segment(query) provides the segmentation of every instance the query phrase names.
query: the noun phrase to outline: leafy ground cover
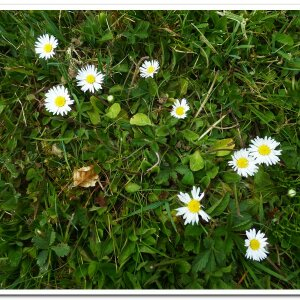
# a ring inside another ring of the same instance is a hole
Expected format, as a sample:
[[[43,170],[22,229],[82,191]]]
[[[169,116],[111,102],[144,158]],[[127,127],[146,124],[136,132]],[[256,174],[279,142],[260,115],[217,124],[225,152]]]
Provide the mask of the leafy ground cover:
[[[86,288],[137,289],[249,289],[300,289],[300,243],[299,190],[300,182],[299,127],[300,15],[297,11],[41,11],[0,11],[0,78],[0,285],[2,289]],[[280,163],[272,166],[261,165],[256,175],[245,178],[238,175],[228,164],[233,151],[246,147],[255,136],[270,136],[280,143]],[[202,201],[211,221],[185,225],[183,219],[176,215],[176,209],[182,205],[177,196],[179,192],[190,192],[194,185],[206,193]],[[57,84],[65,85],[75,102],[70,113],[65,116],[51,114],[44,107],[45,92]],[[260,262],[245,258],[245,231],[252,228],[265,232],[268,242],[268,258]],[[76,71],[87,64],[96,65],[105,75],[102,89],[94,93],[83,93],[76,84]],[[40,59],[33,49],[37,37],[46,33],[55,36],[59,43],[55,56],[48,60]],[[94,187],[73,186],[74,171],[91,165],[100,178]],[[157,59],[160,65],[159,72],[152,78],[140,78],[139,68],[145,59]],[[190,108],[185,119],[176,119],[170,113],[174,100],[186,98]],[[289,189],[294,189],[297,193],[288,195]]]

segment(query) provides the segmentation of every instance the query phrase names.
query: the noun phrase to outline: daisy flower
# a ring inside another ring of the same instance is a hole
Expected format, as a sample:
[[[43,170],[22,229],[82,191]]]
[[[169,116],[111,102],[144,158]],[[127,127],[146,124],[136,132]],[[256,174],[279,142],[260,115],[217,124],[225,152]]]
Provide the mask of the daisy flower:
[[[159,66],[159,62],[157,60],[154,60],[150,61],[145,61],[141,67],[139,68],[140,72],[140,76],[145,78],[152,77],[153,79],[154,74],[158,72]]]
[[[177,197],[186,205],[177,209],[177,214],[175,215],[182,215],[185,220],[184,226],[185,224],[191,223],[192,225],[199,222],[199,215],[206,221],[208,222],[210,218],[208,214],[203,211],[202,208],[201,201],[204,196],[203,192],[200,196],[200,188],[196,188],[194,185],[193,188],[191,192],[192,196],[191,198],[189,194],[180,192]]]
[[[181,100],[181,102],[177,99],[172,107],[171,115],[179,119],[184,119],[186,116],[186,112],[190,109],[188,104],[185,98]]]
[[[100,72],[97,72],[97,70],[95,66],[91,65],[87,65],[87,66],[80,69],[77,76],[76,75],[77,85],[81,86],[81,90],[85,92],[88,90],[93,93],[96,90],[102,89],[102,84],[104,79],[104,75]]]
[[[69,105],[73,104],[75,100],[71,100],[67,89],[62,86],[57,86],[52,88],[44,95],[46,96],[45,103],[46,110],[54,114],[61,115],[67,114],[71,109]]]
[[[50,36],[47,34],[43,34],[45,35],[40,36],[35,43],[35,52],[40,55],[38,56],[41,58],[48,59],[52,57],[55,54],[54,49],[58,46],[58,42],[56,38],[53,36],[52,35]]]
[[[242,149],[240,150],[235,152],[232,156],[232,160],[227,163],[240,175],[246,177],[249,175],[251,176],[255,174],[258,170],[258,167],[255,160],[249,153],[246,149]]]
[[[266,242],[267,238],[264,238],[265,234],[258,231],[257,234],[255,229],[251,229],[248,231],[246,231],[247,238],[245,241],[245,246],[248,247],[246,254],[245,253],[246,258],[252,259],[258,261],[260,261],[266,258],[268,252],[265,248],[268,243]]]
[[[281,154],[281,150],[275,150],[275,149],[280,143],[269,137],[262,138],[256,137],[256,138],[252,140],[250,146],[248,150],[251,156],[253,156],[258,164],[263,164],[264,162],[267,166],[275,164],[281,160],[277,156]]]

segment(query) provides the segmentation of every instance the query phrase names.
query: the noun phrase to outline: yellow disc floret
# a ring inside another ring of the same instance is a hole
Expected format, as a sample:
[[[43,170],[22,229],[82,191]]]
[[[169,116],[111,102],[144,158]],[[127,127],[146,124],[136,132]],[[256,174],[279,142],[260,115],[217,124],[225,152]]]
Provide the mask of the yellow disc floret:
[[[62,107],[66,104],[66,100],[65,97],[61,96],[57,96],[59,97],[56,97],[55,101],[55,105],[58,107]]]
[[[44,50],[46,53],[50,53],[51,52],[53,48],[51,44],[47,43],[49,44],[45,44],[44,46]]]
[[[256,239],[252,239],[250,242],[250,248],[255,251],[259,249],[260,247],[260,242]]]
[[[155,67],[153,66],[149,66],[147,69],[147,73],[151,74],[155,71]]]
[[[259,154],[265,156],[270,154],[271,152],[271,150],[269,146],[265,145],[262,145],[258,147],[258,150]]]
[[[238,168],[247,168],[249,166],[249,162],[247,158],[242,157],[238,159],[237,158],[236,164]]]
[[[200,201],[198,201],[194,199],[192,199],[188,204],[188,206],[187,206],[189,210],[191,213],[195,213],[199,212],[201,207],[200,205]]]
[[[177,107],[176,110],[176,114],[180,116],[182,116],[185,112],[185,111],[184,107],[180,106],[181,107]]]
[[[95,76],[90,74],[91,75],[87,75],[86,80],[89,84],[93,84],[96,80]]]

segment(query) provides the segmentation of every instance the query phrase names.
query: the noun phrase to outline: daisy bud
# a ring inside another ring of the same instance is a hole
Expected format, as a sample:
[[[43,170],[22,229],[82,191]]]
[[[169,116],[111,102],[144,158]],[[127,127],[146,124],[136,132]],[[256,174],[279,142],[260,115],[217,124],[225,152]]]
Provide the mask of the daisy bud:
[[[296,190],[292,189],[289,189],[288,192],[288,196],[292,198],[293,197],[296,195]]]
[[[108,103],[109,102],[113,102],[114,100],[114,96],[113,95],[109,95],[107,98]]]

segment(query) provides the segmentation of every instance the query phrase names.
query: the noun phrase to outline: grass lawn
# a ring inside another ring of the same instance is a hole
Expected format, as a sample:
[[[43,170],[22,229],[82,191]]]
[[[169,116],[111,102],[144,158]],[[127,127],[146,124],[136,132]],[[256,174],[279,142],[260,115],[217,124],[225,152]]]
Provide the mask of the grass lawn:
[[[299,140],[300,110],[300,11],[0,11],[0,285],[1,289],[292,289],[300,289],[300,144]],[[253,151],[248,158],[235,158],[241,149],[248,149],[256,137],[268,137],[277,142],[275,150],[264,144],[263,160],[272,152],[274,164],[259,163]],[[96,77],[84,73],[83,78],[96,90],[84,92],[78,84],[77,72],[92,64],[103,77],[95,87]],[[55,37],[58,43],[42,48],[45,53],[55,52],[47,60],[36,52],[36,41],[44,34]],[[71,101],[65,114],[54,114],[52,109],[65,108],[67,96],[54,96],[48,91],[57,86],[65,87]],[[251,229],[265,233],[266,245],[261,237],[253,238],[248,236]],[[144,76],[140,69],[146,63],[157,59],[159,66],[147,67]],[[230,160],[237,164],[237,170],[230,165]],[[194,186],[202,190],[191,194]],[[181,100],[175,109],[176,99]]]

